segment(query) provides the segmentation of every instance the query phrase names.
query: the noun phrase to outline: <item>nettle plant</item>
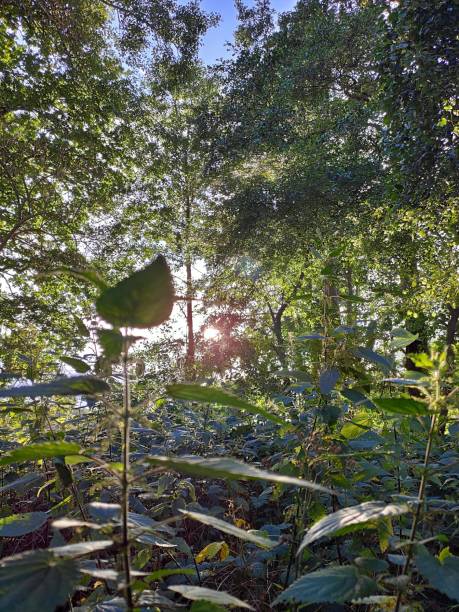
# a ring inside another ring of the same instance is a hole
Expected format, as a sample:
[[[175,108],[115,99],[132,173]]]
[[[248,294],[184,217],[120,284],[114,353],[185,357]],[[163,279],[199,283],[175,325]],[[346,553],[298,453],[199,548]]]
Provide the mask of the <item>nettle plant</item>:
[[[300,342],[322,344],[311,353],[319,362],[315,378],[303,370],[281,371],[277,374],[289,381],[287,401],[295,404],[297,438],[293,441],[290,464],[307,477],[336,487],[328,505],[312,496],[299,495],[290,510],[294,525],[293,540],[285,584],[296,578],[275,600],[275,604],[296,605],[323,604],[331,602],[370,606],[373,610],[422,610],[436,589],[452,600],[459,601],[459,557],[452,555],[451,548],[457,546],[458,527],[457,518],[458,468],[457,435],[459,431],[456,408],[459,377],[453,372],[449,352],[432,349],[431,355],[409,355],[416,369],[396,378],[394,359],[360,344],[356,327],[340,326],[323,332],[309,332],[297,338]],[[417,337],[398,327],[392,333],[391,349],[395,352],[409,345]],[[371,377],[360,361],[370,362],[387,377]],[[336,546],[323,547],[323,538],[335,538]],[[304,533],[304,526],[312,520],[312,525]],[[305,566],[313,570],[301,576]],[[431,555],[430,546],[438,552],[437,556]],[[436,599],[442,604],[442,595],[435,594]],[[315,569],[326,563],[328,568]]]
[[[272,567],[271,604],[291,611],[307,605],[335,602],[369,606],[373,610],[414,610],[431,597],[459,600],[459,558],[451,553],[457,537],[457,454],[454,437],[458,428],[451,417],[459,387],[445,352],[413,357],[417,370],[375,384],[385,392],[369,394],[371,378],[357,363],[366,359],[390,374],[394,363],[380,354],[346,340],[352,328],[337,328],[321,334],[306,334],[302,340],[323,342],[318,375],[310,377],[303,370],[279,372],[290,380],[297,410],[261,401],[252,403],[218,388],[193,384],[173,384],[166,390],[176,403],[159,402],[146,419],[146,403],[137,401],[136,388],[143,385],[130,349],[138,338],[131,331],[159,325],[169,318],[176,298],[167,262],[160,256],[146,267],[110,288],[92,272],[76,272],[99,287],[96,312],[109,326],[98,329],[98,342],[103,351],[93,368],[79,357],[62,357],[81,374],[44,383],[1,389],[0,397],[32,403],[68,396],[88,396],[90,408],[83,416],[96,431],[82,434],[64,417],[47,415],[49,430],[42,441],[11,448],[0,459],[3,471],[22,464],[42,466],[47,478],[37,493],[49,496],[41,511],[4,513],[0,521],[0,537],[11,539],[28,535],[50,524],[53,536],[46,548],[28,550],[0,560],[0,610],[53,612],[59,606],[85,610],[155,610],[177,606],[177,596],[190,600],[191,610],[215,612],[234,607],[253,609],[250,604],[221,589],[215,589],[214,569],[227,563],[264,577]],[[198,441],[212,421],[211,405],[233,410],[225,435],[207,438],[215,457],[155,452],[143,438],[172,426],[172,415],[185,425],[189,419],[193,448],[208,449]],[[231,523],[218,517],[218,508],[203,508],[197,499],[223,488],[208,481],[223,482],[235,497],[225,501],[259,514],[280,501],[281,525],[268,525],[257,532],[233,511]],[[220,531],[225,539],[208,541],[195,553],[187,536],[193,523],[212,533]],[[38,477],[36,468],[2,487],[2,493],[26,490]],[[249,498],[240,481],[267,483],[259,494]],[[394,348],[406,346],[413,338],[399,329]],[[233,416],[237,411],[257,421],[254,427]],[[230,448],[235,454],[254,458],[256,465],[228,456]],[[260,467],[260,463],[276,468],[271,471]]]
[[[133,489],[156,493],[166,486],[161,473],[174,471],[200,477],[233,480],[260,480],[305,488],[330,494],[332,490],[312,482],[263,470],[231,458],[174,457],[153,455],[137,452],[135,461],[130,451],[131,435],[131,368],[129,349],[138,338],[130,333],[131,328],[142,329],[159,325],[169,318],[176,298],[168,265],[161,255],[150,265],[109,288],[93,271],[60,270],[93,282],[101,290],[96,305],[98,315],[113,327],[99,329],[98,335],[103,354],[97,363],[99,377],[87,373],[91,366],[79,358],[64,356],[63,360],[83,374],[42,383],[1,389],[0,397],[30,399],[72,396],[88,396],[99,403],[119,425],[121,440],[119,456],[113,457],[116,445],[101,444],[102,453],[65,439],[65,431],[58,431],[50,425],[50,440],[16,447],[3,454],[0,460],[2,468],[23,463],[41,462],[48,471],[47,462],[52,461],[59,481],[69,495],[46,511],[11,514],[0,519],[0,537],[14,538],[35,532],[50,520],[55,534],[48,548],[28,551],[2,559],[0,565],[0,609],[50,612],[72,600],[73,596],[88,590],[83,583],[96,579],[96,586],[84,602],[84,609],[97,609],[106,602],[110,609],[147,609],[173,606],[173,601],[152,586],[171,574],[194,575],[199,585],[176,585],[169,588],[189,600],[196,600],[195,607],[203,600],[207,609],[220,610],[223,606],[252,607],[228,593],[202,587],[197,561],[227,554],[222,543],[207,547],[195,558],[184,540],[177,537],[176,525],[185,520],[194,520],[268,551],[279,543],[265,535],[241,528],[209,515],[176,507],[177,515],[158,522],[146,514],[130,511],[130,494]],[[182,384],[169,386],[168,393],[178,399],[225,405],[262,417],[279,425],[285,423],[280,417],[219,389]],[[192,557],[194,569],[181,568],[141,571],[154,556],[154,549],[177,549]],[[75,475],[79,467],[89,465],[96,476],[89,492],[108,487],[120,503],[84,502],[85,489]],[[111,364],[122,363],[122,402],[117,403],[119,385],[117,375],[111,376]],[[18,489],[34,474],[26,475],[2,488],[4,492]],[[69,515],[58,517],[62,508],[67,508],[74,500],[74,509]],[[63,538],[62,531],[72,533],[70,544]],[[57,478],[51,478],[38,492],[54,484]]]

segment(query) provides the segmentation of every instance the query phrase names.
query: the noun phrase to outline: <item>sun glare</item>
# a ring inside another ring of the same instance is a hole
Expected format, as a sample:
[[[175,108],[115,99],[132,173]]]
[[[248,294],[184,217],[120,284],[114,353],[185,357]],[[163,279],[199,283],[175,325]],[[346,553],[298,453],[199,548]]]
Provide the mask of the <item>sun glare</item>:
[[[213,327],[206,327],[204,330],[203,335],[205,340],[214,340],[218,338],[221,334],[221,333],[217,328]]]

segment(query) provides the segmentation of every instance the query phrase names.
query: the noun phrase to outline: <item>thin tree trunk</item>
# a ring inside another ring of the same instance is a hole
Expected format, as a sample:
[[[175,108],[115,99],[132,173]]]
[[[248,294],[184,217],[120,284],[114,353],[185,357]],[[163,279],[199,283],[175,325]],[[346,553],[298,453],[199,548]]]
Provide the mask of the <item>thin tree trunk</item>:
[[[194,379],[195,361],[195,342],[194,331],[193,308],[192,297],[193,299],[193,282],[189,238],[191,222],[191,199],[187,193],[186,197],[185,216],[185,242],[184,247],[185,255],[186,277],[187,303],[186,304],[187,338],[187,348],[185,364],[186,364],[186,372],[187,378]]]

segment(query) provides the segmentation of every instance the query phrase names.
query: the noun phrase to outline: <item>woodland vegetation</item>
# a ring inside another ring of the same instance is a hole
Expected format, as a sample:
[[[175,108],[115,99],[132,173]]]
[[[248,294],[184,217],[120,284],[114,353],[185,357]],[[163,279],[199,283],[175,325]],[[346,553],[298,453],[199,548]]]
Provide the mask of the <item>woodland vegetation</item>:
[[[454,0],[299,0],[292,10],[276,15],[267,0],[237,1],[238,23],[226,58],[209,66],[198,58],[204,35],[219,21],[196,0],[0,0],[0,612],[130,611],[188,609],[194,612],[220,612],[229,609],[329,612],[435,612],[459,609],[459,348],[458,51],[459,4]]]

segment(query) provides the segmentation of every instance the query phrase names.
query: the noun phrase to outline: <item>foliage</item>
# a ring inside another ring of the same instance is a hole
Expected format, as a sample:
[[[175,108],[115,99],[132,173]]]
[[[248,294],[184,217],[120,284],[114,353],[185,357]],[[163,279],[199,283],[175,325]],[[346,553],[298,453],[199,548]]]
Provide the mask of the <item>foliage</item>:
[[[426,603],[446,612],[458,602],[458,370],[456,361],[459,314],[458,208],[455,169],[457,132],[455,2],[414,0],[387,3],[351,0],[299,0],[291,10],[277,17],[266,0],[247,5],[237,0],[238,22],[228,59],[206,68],[197,55],[204,34],[217,20],[194,2],[131,0],[28,1],[3,3],[0,15],[0,340],[0,545],[0,608],[7,610],[154,610],[181,607],[197,612],[229,609],[339,609],[402,612],[421,610]]]

